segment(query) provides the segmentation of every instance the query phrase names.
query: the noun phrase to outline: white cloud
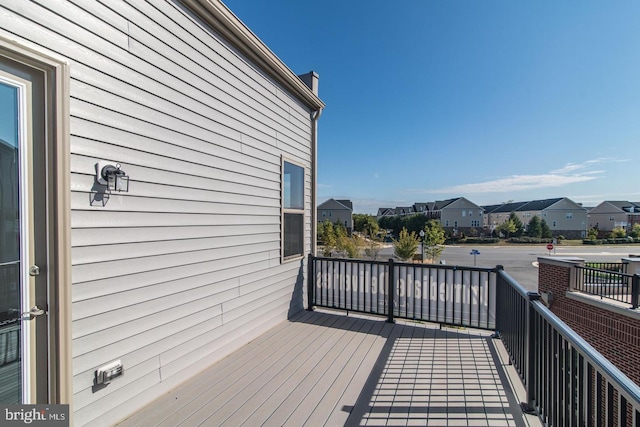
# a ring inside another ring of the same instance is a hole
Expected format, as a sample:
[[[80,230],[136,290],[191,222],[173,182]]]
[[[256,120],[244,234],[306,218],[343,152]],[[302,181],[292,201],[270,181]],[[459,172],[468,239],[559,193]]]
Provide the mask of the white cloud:
[[[606,163],[613,163],[626,162],[630,160],[627,159],[601,158],[589,160],[579,164],[572,163],[568,163],[563,167],[559,169],[549,172],[552,174],[568,174],[575,171],[584,169],[590,166],[595,164]],[[587,173],[596,173],[601,171],[593,171],[591,172],[584,172]]]
[[[479,183],[465,184],[436,190],[424,191],[430,193],[458,193],[462,194],[479,193],[508,192],[563,186],[564,185],[596,179],[596,177],[585,174],[572,176],[567,176],[551,174],[545,175],[518,175]]]
[[[422,194],[437,194],[441,193],[462,194],[502,193],[545,188],[560,187],[570,184],[594,180],[599,178],[604,172],[604,170],[588,170],[589,167],[601,163],[622,162],[628,160],[620,160],[609,158],[600,158],[598,159],[589,160],[579,164],[573,163],[568,163],[561,168],[553,170],[546,174],[532,175],[515,175],[481,182],[457,185],[438,189],[422,190],[410,190],[411,193]]]

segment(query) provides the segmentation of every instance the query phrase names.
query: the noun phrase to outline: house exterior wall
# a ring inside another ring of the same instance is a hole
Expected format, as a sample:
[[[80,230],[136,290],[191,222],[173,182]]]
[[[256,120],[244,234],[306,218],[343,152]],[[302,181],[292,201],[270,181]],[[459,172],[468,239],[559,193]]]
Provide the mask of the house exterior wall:
[[[343,225],[349,230],[353,228],[352,211],[347,209],[318,209],[319,212],[318,217],[318,221],[321,222],[328,220],[334,223],[338,222]]]
[[[329,199],[318,206],[317,211],[317,221],[320,223],[328,220],[333,223],[339,223],[345,226],[349,232],[353,229],[353,211],[349,209],[343,204],[333,199]]]
[[[67,59],[70,65],[71,186],[73,402],[74,425],[111,425],[179,384],[303,307],[304,259],[281,262],[281,173],[282,157],[305,167],[305,253],[311,250],[312,108],[297,99],[178,1],[100,2],[7,2],[0,6],[0,27],[3,35]],[[131,178],[129,193],[103,194],[94,187],[95,165],[100,160],[117,161]],[[120,358],[126,373],[101,390],[93,388],[95,369]]]
[[[543,210],[541,214],[541,219],[545,219],[554,236],[563,235],[568,238],[581,238],[586,237],[587,223],[587,210],[584,208],[567,199],[562,200]]]
[[[494,212],[484,215],[487,225],[490,229],[492,232],[495,228],[508,220],[510,216],[510,212]]]
[[[444,229],[448,231],[452,231],[456,228],[458,232],[465,232],[473,228],[480,230],[483,222],[483,218],[482,209],[477,205],[463,198],[461,198],[454,201],[441,209],[441,215],[440,222]]]
[[[632,224],[640,222],[640,213],[637,212],[631,213],[624,212],[620,209],[606,201],[604,201],[590,211],[589,210],[588,219],[589,228],[597,228],[601,233],[605,234],[612,231],[615,227],[621,227],[626,228],[632,226]]]
[[[568,199],[564,198],[549,206],[543,209],[526,209],[526,206],[530,203],[512,204],[513,208],[511,209],[507,206],[497,211],[491,212],[485,215],[487,225],[491,231],[508,220],[512,212],[520,219],[526,227],[534,216],[538,216],[542,220],[543,218],[555,236],[563,235],[568,238],[582,238],[586,236],[587,224],[587,210]]]

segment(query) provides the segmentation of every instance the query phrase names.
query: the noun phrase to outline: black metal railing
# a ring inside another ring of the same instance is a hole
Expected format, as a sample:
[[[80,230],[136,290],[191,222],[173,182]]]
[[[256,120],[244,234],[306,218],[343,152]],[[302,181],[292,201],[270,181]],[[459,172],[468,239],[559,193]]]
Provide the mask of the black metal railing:
[[[390,260],[385,262],[379,261],[309,257],[309,307],[317,306],[386,316],[390,322],[395,318],[413,319],[452,325],[473,327],[493,330],[495,326],[496,288],[495,269],[406,263],[401,263]]]
[[[527,291],[500,269],[498,275],[498,309],[496,315],[497,330],[524,385],[527,393],[527,406],[538,414],[542,422],[548,426],[563,426],[567,425],[588,426],[614,425],[618,426],[640,426],[640,388],[549,310],[541,301],[539,294]]]
[[[540,301],[530,301],[529,339],[530,345],[529,374],[527,387],[529,404],[535,408],[541,420],[548,426],[582,425],[593,426],[640,426],[640,388],[617,368],[556,316]]]
[[[629,262],[585,262],[585,266],[588,267],[601,270],[605,270],[613,272],[624,273],[628,273],[628,268]]]
[[[640,426],[640,388],[549,310],[542,302],[539,294],[525,290],[499,266],[494,269],[398,263],[391,260],[384,262],[322,258],[310,256],[308,264],[309,271],[308,304],[310,310],[315,306],[384,315],[391,321],[396,317],[414,319],[495,330],[507,349],[510,358],[522,380],[526,390],[526,406],[537,413],[543,423],[548,426],[578,425],[583,426]]]
[[[632,275],[626,273],[626,263],[593,263],[590,265],[596,265],[603,268],[598,268],[590,266],[576,266],[577,274],[574,289],[586,293],[598,296],[602,299],[604,298],[617,301],[631,305],[633,309],[638,308],[640,288],[640,277],[638,274]]]
[[[525,384],[530,376],[528,372],[531,357],[529,343],[529,306],[531,301],[539,299],[539,294],[526,290],[507,274],[503,269],[499,268],[497,278],[497,296],[496,329],[510,355],[513,364]]]

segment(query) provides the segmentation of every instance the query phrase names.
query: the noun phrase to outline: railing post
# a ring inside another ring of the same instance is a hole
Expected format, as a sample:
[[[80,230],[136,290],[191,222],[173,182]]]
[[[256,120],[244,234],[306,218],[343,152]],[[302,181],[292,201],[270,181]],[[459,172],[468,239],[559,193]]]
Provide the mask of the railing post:
[[[388,266],[389,270],[388,279],[386,290],[387,294],[387,306],[388,314],[387,322],[394,323],[394,289],[395,279],[394,262],[393,258],[390,258]]]
[[[526,353],[526,402],[530,409],[535,408],[534,404],[535,390],[535,385],[536,371],[535,373],[537,350],[537,343],[535,333],[535,311],[532,305],[533,301],[540,300],[541,296],[536,292],[528,292],[527,312],[526,321],[527,346]]]
[[[308,304],[307,311],[313,311],[315,280],[315,258],[312,253],[309,253],[308,260],[307,285],[308,284],[307,294],[308,298]]]
[[[634,274],[632,278],[632,287],[631,298],[632,308],[634,309],[638,308],[639,304],[640,282],[640,275],[638,274]]]
[[[504,309],[503,305],[505,304],[504,297],[504,282],[500,272],[504,270],[504,265],[497,265],[495,269],[496,279],[496,304],[495,311],[496,309],[495,322],[495,332],[493,337],[498,338],[500,337],[504,312],[505,307]]]

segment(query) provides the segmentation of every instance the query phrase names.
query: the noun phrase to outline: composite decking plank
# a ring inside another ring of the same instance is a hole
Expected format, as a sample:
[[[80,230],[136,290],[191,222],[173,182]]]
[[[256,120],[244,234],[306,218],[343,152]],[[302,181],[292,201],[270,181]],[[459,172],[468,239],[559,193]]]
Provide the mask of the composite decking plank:
[[[385,327],[390,329],[391,325],[382,321],[369,321],[370,328],[367,332],[361,331],[361,339],[357,347],[340,372],[327,373],[323,375],[315,386],[309,389],[302,402],[289,414],[288,418],[277,424],[281,420],[274,418],[274,425],[293,425],[298,426],[306,423],[309,416],[320,403],[320,401],[325,401],[324,406],[329,406],[330,401],[334,403],[331,413],[344,414],[344,406],[349,406],[349,401],[344,399],[346,390],[351,387],[361,390],[377,356],[375,348],[375,342],[380,340],[380,335],[384,333]],[[366,371],[366,375],[358,376],[360,370]],[[325,425],[342,425],[342,423],[329,423]],[[274,417],[278,414],[274,413]]]
[[[174,414],[183,412],[184,408],[199,396],[208,393],[217,383],[226,381],[233,371],[240,369],[245,365],[254,366],[254,354],[247,352],[245,353],[234,353],[215,363],[215,369],[207,369],[197,376],[175,388],[146,407],[122,422],[122,426],[143,424],[148,425],[158,425]],[[272,346],[273,341],[278,342],[287,342],[289,332],[279,324],[248,344],[254,345],[256,351],[262,351],[266,348]],[[312,322],[314,317],[306,312],[299,315],[301,319],[305,318]]]
[[[332,359],[335,353],[343,348],[352,338],[355,333],[350,329],[354,326],[345,319],[344,323],[336,333],[332,334],[323,341],[315,341],[296,357],[294,362],[286,364],[281,370],[263,384],[255,384],[248,400],[225,419],[216,412],[215,417],[216,424],[223,426],[234,426],[241,425],[246,422],[246,425],[260,425],[262,421],[249,422],[250,418],[255,415],[255,411],[270,401],[275,403],[274,394],[278,400],[285,398],[279,393],[287,393],[291,391],[286,389],[286,384],[290,382],[296,384],[302,379],[296,376],[297,371],[305,373],[313,370],[324,358]],[[258,414],[258,418],[262,415]]]
[[[271,426],[454,425],[509,425],[522,426],[520,409],[515,400],[507,397],[510,387],[494,371],[502,369],[492,358],[486,342],[487,331],[440,330],[437,325],[414,323],[402,320],[391,324],[375,318],[316,311],[282,324],[234,352],[230,357],[209,368],[202,378],[216,379],[217,383],[208,388],[198,386],[197,398],[188,405],[174,408],[178,413],[165,420],[164,425],[181,425],[190,427],[196,425]],[[159,399],[144,410],[149,414],[162,409],[163,401]],[[157,425],[153,418],[140,417],[135,425]],[[189,382],[181,387],[184,393],[189,394]],[[198,377],[197,383],[208,382]]]
[[[338,331],[343,319],[337,318],[332,324],[328,319],[319,329],[320,333],[316,335],[310,332],[309,328],[304,329],[304,334],[292,336],[292,338],[267,360],[256,356],[256,365],[262,372],[254,377],[248,374],[236,373],[236,378],[225,384],[216,385],[215,396],[211,399],[211,395],[202,396],[197,399],[198,406],[191,406],[192,413],[186,413],[180,423],[165,423],[166,426],[184,425],[189,426],[199,425],[208,420],[217,424],[221,422],[234,412],[236,408],[240,407],[259,389],[282,370],[311,344],[327,340]],[[243,351],[251,351],[246,346]]]
[[[394,324],[389,328],[384,330],[380,336],[380,340],[371,348],[375,356],[369,363],[371,368],[370,373],[377,371],[381,363],[383,369],[386,358],[379,357],[389,343],[394,341],[401,332],[402,328],[401,324]],[[306,425],[324,425],[330,415],[334,410],[337,404],[327,399],[320,402],[310,413],[306,421]],[[370,381],[373,375],[369,375],[367,379],[363,385],[363,389],[371,386],[375,387],[375,382],[370,385]],[[358,405],[363,404],[359,398],[358,401],[352,410],[356,409]],[[369,402],[364,402],[367,407]]]
[[[334,377],[344,372],[344,366],[348,365],[352,359],[362,357],[358,352],[362,343],[373,326],[372,322],[357,318],[350,326],[350,331],[341,338],[330,352],[320,359],[314,366],[310,366],[308,372],[300,377],[293,377],[276,392],[253,416],[246,420],[246,425],[253,425],[257,422],[264,426],[282,426],[301,402],[308,398],[314,401],[322,397],[331,386]]]

